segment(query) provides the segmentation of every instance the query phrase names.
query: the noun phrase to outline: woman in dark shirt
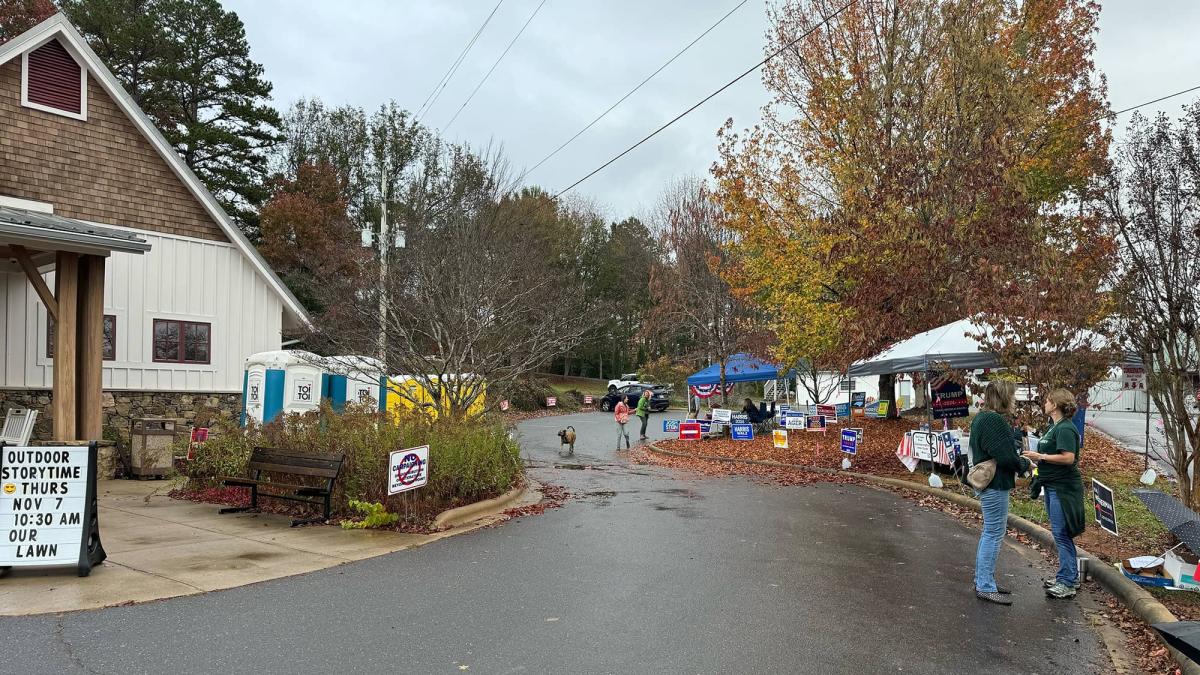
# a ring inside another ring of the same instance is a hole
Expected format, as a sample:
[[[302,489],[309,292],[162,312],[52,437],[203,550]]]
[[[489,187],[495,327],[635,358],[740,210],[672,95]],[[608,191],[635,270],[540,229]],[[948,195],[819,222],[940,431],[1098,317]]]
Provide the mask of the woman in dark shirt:
[[[1028,470],[1029,462],[1018,454],[1019,438],[1010,420],[1015,410],[1015,384],[1009,381],[993,380],[985,388],[983,409],[972,421],[970,432],[970,449],[972,466],[993,459],[996,463],[995,475],[987,487],[977,493],[982,508],[983,526],[978,545],[974,580],[976,594],[979,599],[1002,605],[1011,605],[1010,591],[997,585],[995,579],[995,564],[1005,534],[1009,507],[1009,494],[1015,485],[1015,476]]]
[[[1051,419],[1051,425],[1039,439],[1037,451],[1026,451],[1024,457],[1038,464],[1031,490],[1034,498],[1044,489],[1045,505],[1055,540],[1059,561],[1059,567],[1055,578],[1044,580],[1047,596],[1064,600],[1074,596],[1078,587],[1078,569],[1077,554],[1073,539],[1084,531],[1086,521],[1082,478],[1078,468],[1080,445],[1079,433],[1071,420],[1077,407],[1075,396],[1066,389],[1055,389],[1046,396],[1043,409]]]

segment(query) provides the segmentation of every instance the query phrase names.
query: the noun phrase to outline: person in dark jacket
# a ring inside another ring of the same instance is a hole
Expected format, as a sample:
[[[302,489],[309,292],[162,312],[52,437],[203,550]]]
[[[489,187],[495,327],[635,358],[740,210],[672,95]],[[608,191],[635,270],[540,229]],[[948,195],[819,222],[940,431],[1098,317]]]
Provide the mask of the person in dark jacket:
[[[996,464],[995,475],[987,487],[977,493],[982,508],[983,526],[978,544],[974,580],[976,595],[979,599],[998,604],[1011,605],[1010,590],[997,585],[995,578],[996,562],[1006,529],[1010,492],[1015,486],[1015,475],[1027,472],[1030,463],[1017,452],[1022,438],[1011,422],[1015,409],[1015,384],[1009,381],[993,380],[988,383],[985,389],[982,411],[972,421],[970,432],[970,449],[972,466],[993,459]]]
[[[1077,554],[1073,539],[1084,531],[1086,520],[1082,477],[1078,468],[1080,449],[1079,433],[1072,421],[1077,405],[1074,395],[1066,389],[1055,389],[1045,397],[1044,410],[1051,420],[1051,425],[1039,438],[1036,451],[1025,451],[1024,457],[1038,464],[1031,487],[1031,496],[1036,499],[1044,489],[1045,505],[1056,544],[1059,561],[1059,567],[1055,578],[1042,581],[1048,596],[1060,599],[1066,599],[1074,596],[1079,585]]]

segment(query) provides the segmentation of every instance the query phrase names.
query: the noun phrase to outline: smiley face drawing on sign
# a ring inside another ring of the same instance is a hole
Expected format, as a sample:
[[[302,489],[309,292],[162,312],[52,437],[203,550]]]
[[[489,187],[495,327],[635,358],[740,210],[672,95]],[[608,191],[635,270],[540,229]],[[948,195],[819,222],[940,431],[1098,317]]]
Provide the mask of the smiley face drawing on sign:
[[[16,489],[16,485],[12,483],[6,483],[3,487],[3,492],[10,495],[15,493]]]

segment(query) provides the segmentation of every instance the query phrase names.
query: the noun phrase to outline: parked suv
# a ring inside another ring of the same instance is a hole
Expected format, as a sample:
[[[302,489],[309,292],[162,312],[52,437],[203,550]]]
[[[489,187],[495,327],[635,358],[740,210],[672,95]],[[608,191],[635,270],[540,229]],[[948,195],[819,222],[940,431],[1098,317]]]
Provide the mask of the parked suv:
[[[670,394],[669,389],[660,385],[646,384],[632,384],[610,389],[609,394],[600,399],[599,404],[600,409],[607,412],[612,410],[621,398],[625,398],[627,405],[636,409],[637,399],[641,397],[644,390],[649,389],[653,392],[649,406],[653,412],[660,412],[667,409],[670,404]]]

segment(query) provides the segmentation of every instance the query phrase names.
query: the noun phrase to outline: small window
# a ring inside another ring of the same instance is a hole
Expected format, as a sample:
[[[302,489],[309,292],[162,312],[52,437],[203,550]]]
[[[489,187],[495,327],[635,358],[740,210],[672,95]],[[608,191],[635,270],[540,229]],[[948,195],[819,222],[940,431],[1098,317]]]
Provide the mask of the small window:
[[[157,362],[210,364],[211,324],[205,323],[155,319],[153,326],[153,360]]]
[[[114,361],[116,357],[116,315],[104,315],[103,320],[102,355],[102,359],[106,361]],[[47,330],[47,343],[46,348],[47,358],[53,359],[55,349],[56,321],[49,316]]]
[[[30,107],[82,120],[86,119],[86,72],[58,40],[51,40],[45,44],[25,54],[23,62],[23,104]]]
[[[842,379],[840,385],[840,392],[853,392],[855,385],[855,379],[851,378],[847,379]]]

